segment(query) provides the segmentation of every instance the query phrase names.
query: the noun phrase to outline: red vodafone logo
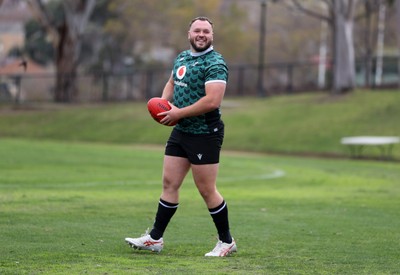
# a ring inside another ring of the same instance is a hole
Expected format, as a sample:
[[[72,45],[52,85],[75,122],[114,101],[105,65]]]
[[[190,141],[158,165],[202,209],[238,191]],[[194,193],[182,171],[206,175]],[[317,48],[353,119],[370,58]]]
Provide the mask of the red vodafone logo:
[[[176,75],[179,80],[180,80],[185,76],[186,72],[186,66],[180,66],[176,72]]]

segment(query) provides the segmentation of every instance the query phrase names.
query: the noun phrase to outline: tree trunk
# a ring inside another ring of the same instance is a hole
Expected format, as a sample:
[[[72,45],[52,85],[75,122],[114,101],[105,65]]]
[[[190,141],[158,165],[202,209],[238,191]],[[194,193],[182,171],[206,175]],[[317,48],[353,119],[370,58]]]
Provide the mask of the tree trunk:
[[[77,59],[76,57],[78,53],[76,51],[76,43],[81,43],[74,40],[70,33],[70,30],[65,23],[59,28],[60,41],[57,46],[56,55],[56,68],[57,72],[56,83],[54,98],[56,102],[69,102],[73,100],[77,95],[78,91],[77,92],[76,77]]]
[[[60,39],[57,48],[57,73],[55,99],[58,102],[69,102],[75,99],[78,94],[78,87],[76,83],[77,71],[81,49],[81,37],[87,24],[95,5],[95,0],[84,1],[82,0],[69,0],[62,3],[64,8],[65,20],[62,25],[58,30]]]
[[[43,0],[29,0],[28,3],[31,7],[39,22],[43,25],[50,37],[53,45],[56,51],[56,84],[54,98],[56,102],[70,102],[77,96],[78,92],[76,81],[77,69],[79,62],[79,57],[81,49],[81,37],[92,13],[96,4],[96,0],[65,0],[61,2],[64,13],[64,21],[61,26],[57,27],[51,19]]]
[[[337,0],[334,3],[334,12],[335,16],[334,25],[334,40],[335,46],[334,67],[333,92],[338,93],[352,90],[355,86],[355,61],[353,35],[353,17],[349,15],[350,5],[355,3],[351,1],[347,1],[347,9],[344,8],[346,0],[341,1]]]
[[[297,0],[292,0],[294,6],[304,13],[319,19],[328,21],[332,31],[332,56],[333,60],[332,87],[332,92],[335,93],[352,90],[355,86],[355,58],[353,38],[353,34],[354,14],[357,0],[331,0],[319,1],[328,6],[329,11],[328,15],[319,13],[311,9],[307,8],[303,1]]]

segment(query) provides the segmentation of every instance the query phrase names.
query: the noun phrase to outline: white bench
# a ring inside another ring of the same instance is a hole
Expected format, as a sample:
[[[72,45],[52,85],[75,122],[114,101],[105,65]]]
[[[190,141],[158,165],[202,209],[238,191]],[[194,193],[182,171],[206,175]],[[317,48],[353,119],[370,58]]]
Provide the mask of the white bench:
[[[345,137],[341,139],[341,144],[346,145],[350,148],[350,152],[353,157],[361,157],[362,151],[365,146],[375,146],[379,148],[381,153],[381,157],[387,159],[392,158],[392,151],[393,145],[400,142],[400,138],[391,136],[356,136],[352,137]]]

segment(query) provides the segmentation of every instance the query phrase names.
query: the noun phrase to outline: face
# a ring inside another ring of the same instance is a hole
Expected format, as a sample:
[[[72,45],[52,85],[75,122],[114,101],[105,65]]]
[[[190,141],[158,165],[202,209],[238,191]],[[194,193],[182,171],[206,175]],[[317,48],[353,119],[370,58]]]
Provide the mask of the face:
[[[207,21],[195,20],[197,21],[193,22],[188,32],[188,38],[190,42],[192,50],[192,51],[196,52],[200,52],[205,50],[210,47],[213,41],[213,30],[211,24]]]

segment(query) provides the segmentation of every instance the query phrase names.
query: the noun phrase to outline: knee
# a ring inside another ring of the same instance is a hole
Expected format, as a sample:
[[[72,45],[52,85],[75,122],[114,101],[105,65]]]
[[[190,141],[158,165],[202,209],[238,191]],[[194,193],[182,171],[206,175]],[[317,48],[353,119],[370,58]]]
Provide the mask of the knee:
[[[167,177],[163,177],[163,190],[171,192],[178,191],[181,184],[180,183],[175,181],[171,178]]]
[[[204,189],[199,189],[199,192],[202,197],[206,202],[212,200],[217,194],[217,190],[214,188],[202,188]]]

